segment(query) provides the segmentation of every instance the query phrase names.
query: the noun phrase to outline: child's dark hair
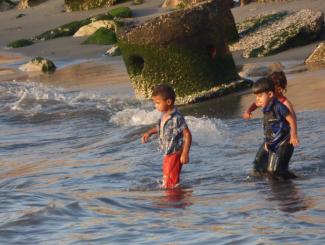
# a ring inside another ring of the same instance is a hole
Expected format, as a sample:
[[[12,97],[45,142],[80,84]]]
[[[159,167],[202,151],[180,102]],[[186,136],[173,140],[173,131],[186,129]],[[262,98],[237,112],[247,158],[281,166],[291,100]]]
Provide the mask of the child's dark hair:
[[[273,82],[272,81],[269,77],[263,77],[259,79],[253,84],[252,90],[254,94],[264,93],[265,92],[273,92],[275,91],[275,87]]]
[[[272,73],[268,76],[271,80],[272,80],[275,86],[278,86],[285,90],[286,90],[287,84],[287,80],[284,72],[282,71],[276,71]]]
[[[161,96],[164,100],[171,99],[174,104],[176,96],[176,95],[173,89],[170,85],[165,84],[161,84],[159,85],[158,85],[154,88],[152,93],[152,97],[157,96]]]

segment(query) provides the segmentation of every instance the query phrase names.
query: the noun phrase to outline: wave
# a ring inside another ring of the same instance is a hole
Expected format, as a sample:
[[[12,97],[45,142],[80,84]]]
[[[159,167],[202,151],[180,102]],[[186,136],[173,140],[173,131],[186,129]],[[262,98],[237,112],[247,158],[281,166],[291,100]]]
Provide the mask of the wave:
[[[63,89],[34,82],[0,82],[0,113],[13,113],[15,116],[22,115],[26,117],[45,116],[52,119],[51,115],[65,114],[68,118],[70,114],[83,116],[89,114],[90,110],[93,117],[97,113],[99,117],[104,114],[108,117],[117,112],[129,108],[136,108],[141,103],[135,99],[129,98],[122,98],[109,96],[93,93],[89,93],[77,91],[67,91]]]
[[[185,119],[192,133],[195,140],[194,142],[200,145],[211,146],[219,143],[225,140],[228,133],[228,128],[226,124],[219,119],[213,118],[207,118],[205,117],[199,118],[192,116],[185,116]],[[111,117],[110,121],[121,127],[143,126],[148,125],[154,125],[162,114],[155,110],[150,110],[137,108],[131,109],[129,108],[118,112]]]

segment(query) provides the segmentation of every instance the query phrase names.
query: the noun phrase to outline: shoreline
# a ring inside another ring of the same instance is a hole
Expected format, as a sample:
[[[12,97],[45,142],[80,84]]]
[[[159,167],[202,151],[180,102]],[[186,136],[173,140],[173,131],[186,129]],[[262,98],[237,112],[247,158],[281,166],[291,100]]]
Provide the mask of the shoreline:
[[[53,0],[25,10],[15,9],[0,13],[0,33],[2,37],[0,41],[0,80],[16,80],[33,79],[48,84],[60,86],[69,89],[76,89],[96,91],[109,91],[113,88],[134,96],[133,89],[121,56],[115,57],[109,57],[104,54],[112,45],[80,45],[86,38],[63,37],[51,40],[38,42],[30,46],[14,49],[5,48],[6,43],[20,38],[28,38],[63,24],[105,12],[112,8],[123,6],[129,6],[133,11],[135,20],[140,21],[170,11],[159,7],[164,0],[155,0],[147,1],[140,5],[133,5],[129,2],[106,8],[67,13],[63,11],[61,0]],[[240,52],[233,52],[233,57],[238,71],[245,64],[267,63],[278,62],[284,65],[289,75],[294,74],[295,77],[299,70],[308,71],[303,62],[322,40],[319,40],[310,44],[290,49],[274,55],[260,58],[243,58]],[[236,22],[240,21],[245,18],[265,12],[289,10],[297,10],[303,8],[309,8],[325,11],[325,0],[311,0],[307,3],[302,0],[295,0],[290,2],[278,4],[274,3],[262,4],[253,3],[242,7],[234,7],[232,11]],[[37,56],[41,56],[52,60],[58,68],[54,74],[50,75],[25,73],[17,69],[20,65]],[[21,12],[27,15],[19,19],[14,18]],[[42,17],[49,21],[42,21]],[[325,39],[325,35],[320,38]],[[118,89],[119,85],[123,89]]]

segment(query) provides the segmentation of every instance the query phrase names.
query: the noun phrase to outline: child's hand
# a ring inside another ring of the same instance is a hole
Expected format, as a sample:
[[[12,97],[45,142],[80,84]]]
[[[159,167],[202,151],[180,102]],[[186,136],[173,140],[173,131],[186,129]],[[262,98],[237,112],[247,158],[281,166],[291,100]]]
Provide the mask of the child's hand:
[[[181,164],[187,164],[189,161],[189,154],[182,153],[180,159]]]
[[[246,111],[247,112],[244,112],[242,116],[243,118],[249,120],[247,119],[251,119],[252,115],[252,114]]]
[[[266,143],[264,145],[264,149],[267,153],[269,150]]]
[[[150,137],[150,134],[148,133],[144,133],[141,138],[141,142],[142,144],[147,143]]]
[[[299,145],[299,139],[297,135],[291,135],[290,138],[290,144],[291,144],[295,147]]]

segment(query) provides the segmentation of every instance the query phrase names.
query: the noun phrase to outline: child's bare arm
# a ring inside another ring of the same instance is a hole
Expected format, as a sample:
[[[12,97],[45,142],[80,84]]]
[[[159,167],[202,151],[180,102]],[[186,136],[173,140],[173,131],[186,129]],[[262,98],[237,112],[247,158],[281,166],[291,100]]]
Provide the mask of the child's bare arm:
[[[256,110],[258,107],[255,102],[251,104],[250,107],[246,110],[242,116],[244,119],[250,119],[251,117],[252,112]]]
[[[293,107],[292,103],[287,99],[283,104],[288,108],[295,120],[296,120],[296,114]]]
[[[147,143],[149,138],[150,138],[151,135],[156,134],[157,134],[158,130],[157,131],[157,127],[155,127],[149,130],[145,133],[143,134],[141,140],[142,144]]]
[[[187,128],[186,127],[183,131],[183,138],[184,140],[183,147],[180,160],[182,164],[185,164],[189,162],[189,153],[192,141],[192,136],[190,130]]]
[[[290,144],[292,144],[294,146],[298,146],[299,144],[299,140],[297,132],[297,124],[295,119],[291,113],[287,116],[286,115],[286,120],[287,120],[289,124],[291,129],[290,134]]]

